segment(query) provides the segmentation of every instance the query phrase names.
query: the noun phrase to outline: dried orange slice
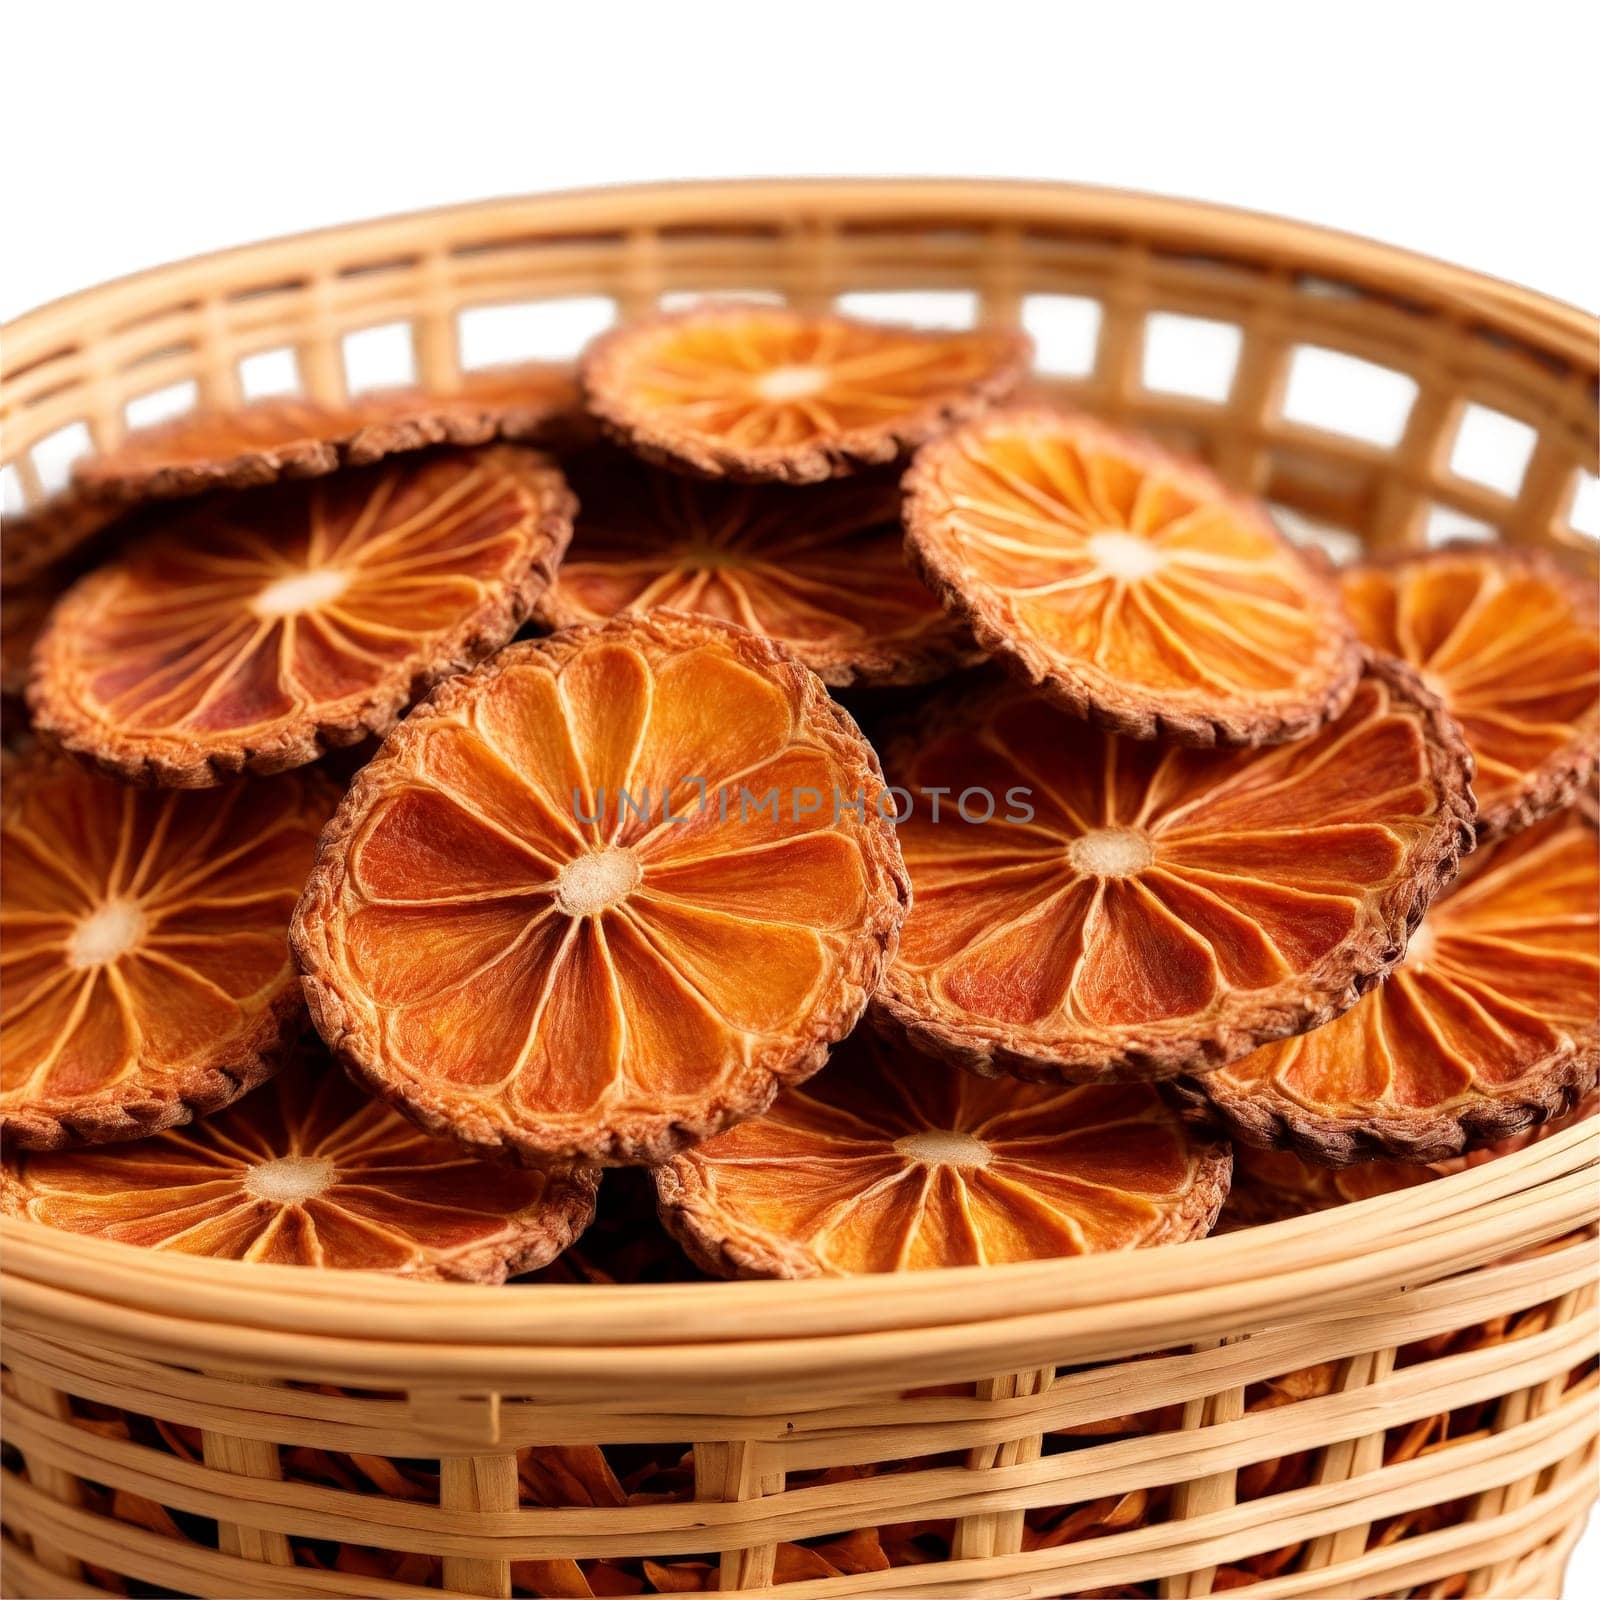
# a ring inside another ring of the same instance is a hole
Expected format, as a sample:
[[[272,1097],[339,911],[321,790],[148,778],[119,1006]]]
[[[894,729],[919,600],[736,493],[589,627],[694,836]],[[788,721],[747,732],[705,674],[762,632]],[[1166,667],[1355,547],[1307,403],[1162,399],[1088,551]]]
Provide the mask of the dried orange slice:
[[[1409,929],[1470,842],[1468,759],[1457,734],[1430,699],[1413,697],[1405,669],[1381,665],[1364,679],[1344,716],[1310,740],[1254,751],[1205,751],[1119,738],[1018,689],[1004,687],[966,699],[937,701],[887,748],[886,765],[904,821],[898,831],[915,896],[896,959],[874,1004],[923,1044],[976,1070],[1084,1079],[1161,1076],[1232,1062],[1266,1041],[1319,1025],[1347,1008],[1399,958]]]
[[[589,408],[620,441],[651,461],[712,477],[808,483],[845,475],[866,465],[889,463],[958,418],[972,415],[1014,388],[1025,370],[1031,347],[1024,335],[1000,330],[934,331],[882,325],[761,305],[712,304],[623,326],[597,339],[580,363],[580,380]]]
[[[816,678],[772,642],[720,623],[660,612],[517,645],[441,688],[397,729],[358,779],[327,832],[292,933],[315,1023],[355,1074],[426,1127],[530,1161],[650,1162],[765,1107],[781,1084],[808,1076],[855,1022],[892,952],[907,893],[892,826],[873,804],[882,780],[872,751]]]
[[[201,501],[75,584],[57,607],[36,649],[30,697],[37,722],[70,749],[125,777],[202,787],[238,771],[277,772],[387,728],[428,685],[500,646],[515,631],[550,578],[570,534],[571,496],[553,463],[521,446],[501,445],[474,452],[441,452],[318,480]]]
[[[620,612],[663,608],[716,617],[780,640],[830,685],[923,682],[982,656],[905,564],[897,485],[891,479],[849,480],[804,489],[707,482],[653,470],[616,451],[603,451],[566,464],[581,506],[572,548],[535,614],[555,626],[602,621]]]
[[[84,456],[74,465],[73,484],[93,500],[132,503],[151,498],[193,495],[210,489],[258,486],[287,477],[321,476],[344,467],[367,465],[393,454],[433,445],[481,445],[497,437],[539,438],[542,428],[579,403],[570,367],[532,365],[484,370],[468,375],[457,389],[441,394],[415,389],[370,391],[333,405],[298,395],[273,396],[227,411],[201,410],[134,432],[105,453]]]
[[[423,1134],[390,1108],[363,1095],[334,1064],[319,1056],[280,1074],[268,1088],[198,1124],[112,1149],[16,1156],[0,1174],[0,1206],[49,1227],[160,1250],[230,1259],[495,1283],[547,1264],[579,1234],[593,1215],[599,1174],[590,1167],[555,1175],[474,1161],[451,1142]]]
[[[1427,1163],[1500,1139],[1564,1112],[1595,1087],[1600,1071],[1600,882],[1595,829],[1579,812],[1569,809],[1470,857],[1456,886],[1430,909],[1388,981],[1342,1018],[1310,1035],[1273,1044],[1187,1088],[1206,1101],[1239,1137],[1250,1143],[1291,1149],[1314,1161],[1332,1166],[1382,1156]]]
[[[801,1277],[1001,1263],[1157,1245],[1201,1236],[1211,1228],[1226,1192],[1232,1159],[1226,1143],[1186,1124],[1148,1084],[1062,1086],[979,1079],[912,1050],[859,1033],[842,1047],[829,1069],[803,1088],[787,1088],[768,1112],[680,1155],[655,1173],[664,1222],[701,1266],[726,1276]]]
[[[122,507],[93,502],[69,486],[35,507],[0,518],[0,578],[6,586],[34,582],[90,543],[122,515]]]
[[[1475,787],[1480,807],[1480,837],[1516,830],[1571,801],[1600,761],[1600,592],[1537,553],[1487,546],[1449,547],[1350,569],[1343,576],[1344,598],[1367,644],[1413,664],[1461,727],[1476,761]]]
[[[1009,409],[971,422],[920,450],[906,479],[908,552],[929,585],[993,655],[1064,708],[1127,736],[1170,738],[1189,745],[1272,743],[1307,736],[1344,708],[1360,673],[1360,649],[1332,581],[1310,567],[1255,502],[1230,492],[1206,469],[1086,417],[1042,409]]]
[[[1310,1164],[1289,1151],[1238,1144],[1235,1149],[1234,1179],[1223,1214],[1223,1226],[1249,1226],[1314,1212],[1400,1190],[1452,1174],[1524,1148],[1556,1132],[1600,1113],[1600,1094],[1591,1091],[1570,1113],[1462,1155],[1428,1163],[1370,1159],[1342,1169]]]
[[[131,1138],[216,1110],[273,1073],[283,1044],[298,1031],[304,1012],[286,941],[290,914],[311,865],[317,834],[334,809],[334,790],[315,774],[239,785],[218,796],[135,791],[59,759],[33,754],[7,767],[0,835],[0,1023],[4,1044],[0,1119],[7,1141],[31,1150]]]

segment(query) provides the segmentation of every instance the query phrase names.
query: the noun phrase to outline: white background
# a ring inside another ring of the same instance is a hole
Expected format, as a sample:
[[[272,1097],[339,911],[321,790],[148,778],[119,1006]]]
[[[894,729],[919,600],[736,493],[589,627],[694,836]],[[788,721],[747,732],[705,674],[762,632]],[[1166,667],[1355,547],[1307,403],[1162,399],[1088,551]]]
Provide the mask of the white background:
[[[791,0],[783,4],[319,0],[197,4],[12,0],[1,28],[0,142],[6,243],[0,255],[0,316],[145,265],[266,235],[486,194],[677,177],[807,173],[961,174],[1074,179],[1232,202],[1367,233],[1510,278],[1591,308],[1600,302],[1600,207],[1595,204],[1594,80],[1600,9],[1589,0],[1501,3],[1183,4]],[[1592,1533],[1572,1566],[1569,1593],[1598,1592],[1600,1552]]]

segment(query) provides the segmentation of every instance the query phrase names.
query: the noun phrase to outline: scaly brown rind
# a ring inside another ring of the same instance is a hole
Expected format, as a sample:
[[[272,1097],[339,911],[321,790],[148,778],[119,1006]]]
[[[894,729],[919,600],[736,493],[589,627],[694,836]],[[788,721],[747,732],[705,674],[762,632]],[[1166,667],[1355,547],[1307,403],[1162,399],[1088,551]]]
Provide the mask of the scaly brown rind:
[[[204,1066],[193,1066],[162,1081],[160,1092],[148,1085],[126,1084],[59,1110],[37,1105],[0,1110],[0,1143],[29,1151],[52,1151],[142,1138],[216,1112],[274,1076],[294,1054],[306,1029],[306,1009],[291,965],[284,977],[283,987],[250,1029]],[[30,785],[41,780],[58,757],[38,751],[25,758],[7,760],[4,773],[8,804],[14,804]],[[308,788],[333,808],[337,791],[318,775],[307,775]]]
[[[584,1233],[594,1219],[601,1176],[599,1168],[588,1166],[551,1173],[542,1196],[523,1210],[507,1217],[506,1222],[524,1230],[520,1244],[508,1249],[506,1241],[480,1246],[395,1275],[414,1281],[441,1281],[501,1285],[511,1278],[541,1269],[556,1259]]]
[[[1211,1071],[1244,1057],[1259,1046],[1314,1029],[1344,1013],[1396,966],[1430,902],[1455,876],[1473,841],[1472,759],[1457,728],[1411,668],[1390,658],[1375,658],[1367,669],[1421,712],[1432,777],[1440,796],[1440,809],[1427,844],[1419,849],[1410,878],[1392,886],[1379,905],[1377,924],[1363,930],[1278,992],[1240,994],[1229,1018],[1203,1036],[1184,1035],[1182,1019],[1169,1027],[1109,1032],[1100,1040],[1082,1040],[1071,1046],[1028,1038],[1025,1030],[973,1019],[964,1022],[938,1013],[930,999],[891,968],[872,1001],[871,1018],[880,1031],[985,1077],[1006,1073],[1031,1081],[1059,1078],[1068,1082],[1158,1080]],[[950,726],[950,709],[935,702],[923,709],[915,725],[929,731]],[[887,743],[892,771],[897,750],[914,749],[919,734],[902,734]],[[980,715],[984,701],[971,702],[968,716]]]
[[[123,508],[98,504],[70,485],[35,508],[4,516],[0,545],[0,580],[6,584],[31,582],[80,551],[123,514]]]
[[[960,447],[962,434],[949,434],[920,447],[904,480],[908,559],[948,612],[968,627],[981,647],[1018,678],[1067,711],[1109,731],[1141,740],[1159,739],[1195,747],[1232,746],[1249,747],[1287,742],[1309,736],[1345,711],[1361,676],[1363,651],[1344,613],[1333,577],[1303,556],[1276,528],[1258,505],[1233,491],[1197,462],[1180,461],[1185,474],[1206,484],[1210,495],[1232,507],[1237,515],[1269,531],[1303,569],[1306,591],[1318,599],[1326,621],[1320,695],[1300,701],[1236,702],[1193,707],[1130,687],[1088,663],[1069,662],[1036,640],[1012,616],[1009,600],[971,582],[939,531],[953,512],[938,481],[938,468],[949,452]],[[1066,416],[1103,432],[1101,424],[1047,407],[1009,407],[987,413],[976,426],[1046,427]],[[1136,448],[1152,464],[1179,461],[1153,443],[1118,433],[1122,449]]]
[[[346,876],[347,852],[370,805],[383,791],[387,766],[462,702],[470,700],[505,671],[533,658],[562,664],[593,640],[646,638],[669,648],[688,648],[718,634],[726,638],[736,659],[788,687],[800,720],[867,793],[883,783],[876,755],[847,713],[829,698],[823,684],[780,645],[734,625],[667,611],[655,611],[509,646],[470,672],[441,684],[390,736],[376,758],[363,769],[319,841],[316,862],[291,925],[290,940],[313,1021],[323,1040],[356,1081],[428,1132],[447,1135],[476,1153],[507,1157],[527,1166],[656,1165],[685,1147],[766,1109],[782,1086],[805,1080],[825,1063],[829,1049],[855,1025],[894,954],[911,891],[891,824],[878,817],[860,834],[871,909],[852,941],[828,998],[805,1020],[809,1037],[766,1045],[724,1083],[709,1089],[703,1105],[690,1117],[638,1109],[623,1123],[573,1130],[549,1123],[513,1128],[463,1108],[459,1096],[393,1073],[384,1060],[375,1004],[351,991],[340,970],[335,935]]]
[[[165,437],[181,441],[198,420],[227,420],[228,412],[190,413],[131,435],[136,451],[111,450],[80,458],[73,469],[73,488],[89,503],[121,509],[151,499],[190,497],[213,490],[258,487],[286,479],[322,476],[347,468],[373,464],[392,455],[437,446],[474,447],[502,438],[535,442],[562,409],[556,396],[543,408],[515,398],[515,369],[469,374],[462,391],[436,395],[419,389],[382,390],[359,394],[340,406],[326,406],[300,437],[265,443],[243,440],[237,449],[205,459],[149,459]],[[305,407],[305,396],[254,400],[239,408],[239,415],[269,415],[288,406]],[[493,374],[504,386],[504,393],[475,393],[471,385]]]
[[[1600,769],[1600,702],[1599,698],[1566,747],[1554,753],[1527,775],[1512,797],[1479,812],[1478,839],[1481,845],[1518,832],[1574,802]],[[1581,617],[1591,588],[1576,574],[1544,551],[1500,546],[1488,547],[1470,540],[1454,540],[1424,551],[1400,551],[1366,558],[1345,569],[1348,573],[1371,569],[1392,571],[1415,564],[1464,555],[1491,556],[1497,563],[1522,567],[1570,596],[1575,613]]]
[[[812,641],[778,641],[831,688],[898,688],[928,684],[987,659],[982,652],[950,631],[933,638],[920,638],[897,642],[863,641],[855,647],[831,646]],[[593,614],[564,600],[559,578],[534,605],[533,620],[554,630],[597,624]]]
[[[560,1256],[591,1225],[595,1214],[600,1173],[596,1167],[581,1167],[552,1175],[538,1200],[505,1218],[506,1227],[516,1237],[480,1244],[387,1274],[413,1281],[466,1282],[497,1285],[524,1273],[539,1270]],[[17,1173],[13,1157],[0,1166],[0,1214],[26,1218],[30,1191]]]
[[[522,446],[500,445],[475,454],[498,459],[531,493],[528,567],[493,593],[423,660],[401,660],[386,672],[381,681],[358,696],[286,722],[262,740],[211,743],[168,736],[123,733],[87,711],[61,683],[72,676],[73,639],[86,628],[121,575],[115,562],[87,574],[59,603],[36,648],[27,697],[37,731],[64,750],[119,779],[142,786],[209,788],[247,773],[266,776],[306,765],[333,751],[388,732],[412,704],[438,682],[462,672],[508,641],[527,619],[538,596],[550,585],[570,539],[576,502],[553,460]]]
[[[1303,1106],[1268,1084],[1237,1090],[1214,1079],[1178,1080],[1168,1087],[1176,1101],[1211,1118],[1241,1142],[1262,1148],[1288,1150],[1314,1165],[1341,1168],[1376,1159],[1429,1163],[1468,1153],[1565,1116],[1600,1086],[1600,1025],[1598,1021],[1563,1049],[1525,1073],[1502,1093],[1478,1096],[1454,1109],[1418,1110],[1409,1115],[1333,1115]],[[1596,821],[1580,808],[1592,828]]]
[[[1031,360],[1032,344],[1025,334],[996,335],[1000,353],[989,373],[879,427],[852,429],[829,438],[777,449],[741,449],[663,422],[654,410],[633,398],[627,367],[633,346],[660,329],[735,315],[748,318],[753,308],[737,302],[709,302],[682,312],[664,313],[612,329],[594,341],[579,362],[579,382],[586,404],[609,437],[646,461],[671,470],[740,481],[810,484],[898,461],[918,445],[1008,395],[1022,379]],[[841,316],[806,318],[793,311],[762,308],[764,314],[852,327],[884,327]],[[907,335],[926,336],[930,330],[905,328]]]
[[[1591,1031],[1566,1052],[1539,1067],[1536,1081],[1520,1083],[1507,1093],[1474,1101],[1455,1110],[1437,1111],[1412,1117],[1381,1116],[1337,1117],[1314,1112],[1267,1088],[1234,1092],[1206,1079],[1178,1080],[1167,1087],[1178,1103],[1206,1113],[1241,1142],[1264,1148],[1289,1150],[1313,1165],[1341,1168],[1376,1159],[1426,1163],[1444,1160],[1506,1139],[1569,1113],[1600,1083],[1600,1031]]]
[[[742,1279],[805,1278],[824,1274],[814,1255],[795,1242],[731,1218],[718,1206],[700,1165],[690,1157],[680,1156],[654,1169],[659,1214],[664,1225],[698,1267],[718,1277]],[[1197,1162],[1196,1178],[1159,1237],[1142,1242],[1138,1249],[1180,1243],[1206,1236],[1214,1226],[1229,1193],[1233,1161],[1231,1145],[1199,1124],[1187,1123]]]

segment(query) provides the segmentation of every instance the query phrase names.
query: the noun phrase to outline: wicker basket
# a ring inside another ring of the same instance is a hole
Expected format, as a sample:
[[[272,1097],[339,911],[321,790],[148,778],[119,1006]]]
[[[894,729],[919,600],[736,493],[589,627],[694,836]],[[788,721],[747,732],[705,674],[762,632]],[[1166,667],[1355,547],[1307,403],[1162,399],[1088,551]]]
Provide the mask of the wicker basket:
[[[117,1579],[205,1596],[510,1594],[513,1562],[701,1554],[740,1595],[1063,1596],[1099,1590],[1175,1597],[1211,1593],[1219,1569],[1294,1544],[1293,1563],[1237,1592],[1251,1600],[1402,1595],[1456,1577],[1455,1593],[1551,1597],[1595,1491],[1593,1378],[1572,1378],[1596,1354],[1596,1121],[1460,1175],[1321,1215],[1140,1255],[839,1281],[497,1289],[422,1285],[156,1255],[5,1223],[5,1584],[16,1597],[115,1593]],[[302,386],[327,398],[345,389],[347,335],[401,323],[421,379],[446,386],[457,376],[472,308],[597,296],[627,317],[679,292],[769,291],[812,307],[857,293],[964,291],[979,317],[1050,329],[1099,308],[1086,369],[1046,380],[1088,407],[1175,439],[1283,509],[1288,523],[1386,548],[1423,542],[1447,525],[1596,558],[1579,487],[1594,461],[1596,326],[1581,313],[1451,267],[1311,228],[1192,205],[1053,186],[935,182],[699,184],[490,202],[267,243],[125,279],[44,308],[6,328],[6,466],[25,504],[48,489],[65,446],[106,447],[156,390],[232,404],[251,357],[291,350]],[[516,1452],[530,1446],[660,1447],[693,1445],[693,1475],[682,1495],[613,1507],[522,1503]],[[948,1524],[939,1560],[778,1584],[781,1545],[922,1520]],[[286,1466],[297,1448],[421,1460],[438,1482],[431,1501],[308,1481]],[[1027,1537],[1040,1510],[1143,1490],[1161,1497],[1162,1516],[1060,1546]],[[1195,330],[1238,344],[1234,370],[1197,395],[1162,390],[1164,341]],[[329,1540],[439,1558],[417,1582],[296,1564]],[[1488,1421],[1454,1448],[1385,1463],[1385,1430],[1469,1406]],[[1336,1364],[1329,1391],[1264,1410],[1246,1407],[1249,1386],[1321,1362]],[[1305,1450],[1311,1467],[1292,1488],[1242,1502],[1240,1469]],[[1540,1307],[1524,1338],[1482,1348],[1443,1335]],[[1153,1431],[1086,1429],[1134,1411],[1155,1416]],[[161,1446],[150,1418],[199,1440],[188,1454]],[[148,1501],[171,1511],[184,1537],[129,1513]],[[1479,464],[1470,446],[1488,437],[1516,448]],[[106,1406],[140,1426],[95,1430]],[[1452,1517],[1409,1517],[1451,1501]]]

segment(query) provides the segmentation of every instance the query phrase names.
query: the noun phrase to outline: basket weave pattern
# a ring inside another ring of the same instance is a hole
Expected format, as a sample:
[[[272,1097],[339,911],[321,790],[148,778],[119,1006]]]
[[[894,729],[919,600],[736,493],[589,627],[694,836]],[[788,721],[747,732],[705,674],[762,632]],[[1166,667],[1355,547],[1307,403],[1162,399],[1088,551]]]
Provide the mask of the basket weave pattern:
[[[1232,1591],[1251,1598],[1400,1595],[1461,1576],[1452,1594],[1550,1596],[1595,1492],[1595,1178],[1600,1126],[1592,1122],[1457,1176],[1327,1213],[1142,1255],[831,1282],[490,1289],[396,1283],[152,1255],[5,1222],[5,1585],[12,1596],[109,1594],[114,1576],[191,1595],[510,1595],[514,1564],[568,1558],[709,1559],[725,1591],[750,1596],[1202,1595],[1249,1556],[1297,1546],[1283,1571]],[[1445,519],[1594,564],[1600,544],[1572,524],[1595,453],[1595,328],[1591,318],[1461,271],[1313,229],[1194,206],[1043,185],[812,183],[701,185],[493,202],[263,244],[114,283],[40,310],[5,330],[8,369],[0,399],[6,468],[24,505],[47,493],[52,445],[80,424],[93,450],[122,436],[130,400],[189,381],[200,404],[238,404],[243,361],[288,349],[305,391],[330,401],[345,393],[347,335],[402,324],[420,382],[446,389],[461,376],[463,310],[595,296],[634,316],[676,293],[774,292],[809,308],[862,292],[963,291],[982,320],[1029,324],[1044,296],[1093,301],[1100,319],[1088,368],[1040,386],[1203,455],[1228,479],[1317,526],[1382,550],[1423,544]],[[519,1490],[517,1451],[550,1444],[693,1448],[693,1482],[682,1496],[617,1506],[529,1505]],[[947,1522],[940,1560],[777,1583],[779,1546],[893,1524]],[[1354,359],[1409,399],[1388,442],[1305,421],[1305,350]],[[1177,316],[1236,328],[1238,357],[1222,401],[1150,386],[1151,318]],[[423,1461],[437,1477],[437,1501],[394,1498],[297,1476],[295,1449]],[[1026,1538],[1029,1513],[1145,1491],[1161,1515],[1060,1546]],[[1472,407],[1523,425],[1529,449],[1513,483],[1472,476],[1456,450]],[[436,1557],[429,1582],[372,1578],[303,1564],[316,1540]],[[1386,1463],[1385,1436],[1410,1422],[1467,1408],[1488,1421],[1449,1448]],[[1335,1364],[1329,1392],[1250,1410],[1249,1387],[1319,1363]],[[215,1526],[214,1538],[176,1538],[118,1514],[118,1491]],[[1289,1489],[1242,1501],[1239,1476],[1254,1464],[1305,1451],[1311,1466]],[[102,1407],[200,1434],[198,1456],[165,1449],[143,1425],[113,1433],[84,1426]],[[1445,1336],[1538,1308],[1521,1338],[1480,1348]],[[1153,1432],[1095,1427],[1135,1413],[1164,1413]],[[1410,1517],[1449,1502],[1464,1508],[1448,1519]]]

